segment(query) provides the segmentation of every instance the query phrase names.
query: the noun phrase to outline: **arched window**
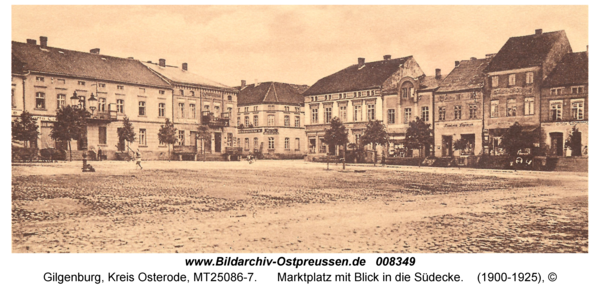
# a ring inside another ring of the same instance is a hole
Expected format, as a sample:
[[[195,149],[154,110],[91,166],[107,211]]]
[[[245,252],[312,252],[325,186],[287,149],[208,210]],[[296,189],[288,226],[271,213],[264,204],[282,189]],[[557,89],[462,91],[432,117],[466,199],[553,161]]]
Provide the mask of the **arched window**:
[[[403,99],[406,99],[412,97],[414,92],[414,87],[412,83],[407,81],[408,82],[404,82],[401,87],[401,95]]]

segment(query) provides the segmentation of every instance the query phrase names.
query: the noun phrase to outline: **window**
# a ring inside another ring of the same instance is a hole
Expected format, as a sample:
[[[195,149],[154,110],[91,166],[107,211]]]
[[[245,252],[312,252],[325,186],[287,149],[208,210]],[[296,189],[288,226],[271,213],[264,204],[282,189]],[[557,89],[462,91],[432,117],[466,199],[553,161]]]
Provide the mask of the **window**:
[[[426,122],[430,121],[429,120],[429,110],[428,106],[425,106],[421,108],[421,119]]]
[[[571,114],[571,118],[574,119],[579,120],[583,120],[584,118],[584,100],[572,100],[571,103],[571,107],[572,109]]]
[[[274,137],[269,137],[268,140],[268,148],[271,149],[275,149],[275,144]]]
[[[499,100],[491,100],[490,117],[493,118],[500,116],[498,115],[499,109]]]
[[[343,97],[344,96],[340,93],[338,96],[339,99],[342,99]]]
[[[244,113],[245,111],[246,113],[249,112],[249,107],[245,107],[244,109]]]
[[[220,114],[220,107],[218,106],[214,106],[215,114],[218,115]]]
[[[409,82],[406,82],[402,84],[401,89],[401,94],[403,99],[406,99],[412,97],[414,90],[413,84]]]
[[[362,92],[358,92],[358,97],[362,97]]]
[[[45,93],[41,92],[36,92],[36,109],[45,109]]]
[[[65,84],[65,79],[57,79],[57,84]]]
[[[183,103],[178,103],[179,110],[178,112],[179,118],[184,118],[185,104]]]
[[[534,102],[534,98],[530,97],[524,99],[524,115],[533,115],[535,114],[534,107],[535,109]]]
[[[412,111],[412,109],[410,108],[405,108],[404,115],[404,123],[407,124],[409,123],[411,117]]]
[[[325,123],[329,123],[331,122],[332,114],[332,108],[325,108],[324,113],[324,119]]]
[[[210,111],[210,105],[205,105],[204,108],[205,111]],[[239,113],[239,109],[238,107],[238,111]]]
[[[550,90],[552,96],[553,95],[561,95],[562,93],[562,88],[554,88]]]
[[[469,106],[469,119],[476,119],[477,117],[477,105],[471,104]]]
[[[286,150],[290,150],[290,143],[289,145],[290,140],[287,136],[284,140],[284,149]]]
[[[248,151],[249,149],[249,145],[250,143],[249,138],[245,138],[244,143],[244,150]]]
[[[11,90],[11,104],[14,109],[16,106],[15,91],[15,90],[13,87]]]
[[[275,124],[275,116],[273,115],[268,115],[268,126],[274,126]]]
[[[445,121],[446,114],[446,110],[444,106],[438,108],[438,120],[441,121]]]
[[[395,124],[395,109],[388,109],[388,124]]]
[[[461,105],[458,105],[454,106],[454,119],[456,120],[460,120],[462,117],[462,107]]]
[[[583,86],[580,86],[576,87],[571,87],[571,93],[574,94],[580,94],[584,92],[584,88]]]
[[[139,129],[139,145],[142,146],[146,146],[147,142],[146,141],[146,129]]]
[[[516,99],[512,98],[511,99],[507,99],[507,116],[516,116],[517,108]]]
[[[300,151],[300,138],[296,138],[295,141],[296,145],[295,149],[296,151]]]
[[[107,127],[99,127],[99,144],[103,144],[103,145],[107,144]]]
[[[179,130],[178,133],[178,145],[180,146],[184,146],[185,144],[185,131],[183,130]]]
[[[241,122],[241,118],[239,117],[237,117],[237,126],[239,127],[241,123],[239,122]]]
[[[256,136],[253,140],[253,148],[255,149],[259,149],[259,142],[257,137]]]
[[[300,108],[301,107],[295,107],[295,111],[299,113],[301,111]]]
[[[497,76],[493,76],[491,79],[492,83],[492,87],[498,87],[499,79],[499,77]]]
[[[367,105],[367,114],[368,120],[375,120],[375,105],[371,104],[372,105]]]
[[[227,98],[228,101],[232,101],[232,96],[230,95],[228,95]]]
[[[268,110],[275,110],[275,105],[268,105]]]
[[[195,119],[196,117],[196,105],[192,103],[190,105],[189,103],[190,117],[190,118]]]
[[[124,111],[124,100],[122,99],[117,99],[117,113],[123,113]]]
[[[254,115],[253,118],[253,123],[254,127],[260,126],[259,125],[259,119],[258,115]]]
[[[44,77],[42,77],[38,76],[37,78],[36,76],[36,82],[44,82]]]
[[[361,105],[355,105],[354,108],[353,121],[357,122],[358,121],[362,121],[362,110]]]
[[[179,95],[183,96],[184,94],[184,90],[179,90]]]
[[[145,111],[146,107],[145,109],[146,104],[145,101],[139,101],[139,116],[145,116]]]
[[[106,98],[99,98],[98,101],[98,111],[101,112],[105,112],[106,110]]]
[[[245,116],[244,119],[244,125],[245,127],[249,127],[250,123],[249,118],[249,116]]]
[[[284,106],[284,110],[285,112],[289,112],[289,106]]]
[[[120,90],[124,90],[124,86],[122,85],[117,85],[117,89]]]
[[[257,112],[258,110],[258,106],[254,106],[253,108],[254,112]]]
[[[511,86],[515,85],[516,79],[516,75],[514,74],[510,74],[509,77],[509,86]]]
[[[193,98],[195,96],[195,92],[194,91],[190,91],[190,94]]]
[[[299,128],[300,126],[300,118],[301,117],[297,116],[295,118],[295,127]]]
[[[106,86],[106,84],[104,83],[99,83],[98,86],[100,88],[105,88]]]
[[[551,121],[558,121],[562,120],[562,101],[560,100],[556,101],[551,101],[550,104],[550,117]]]
[[[532,84],[534,81],[533,76],[534,78],[534,76],[533,72],[527,72],[526,75],[526,83],[528,84]]]
[[[165,103],[159,103],[158,108],[158,116],[160,117],[164,117],[165,115]]]
[[[347,121],[347,107],[344,105],[339,107],[339,114],[340,120],[344,122]]]
[[[57,97],[57,109],[66,106],[66,95],[64,94],[58,94]],[[14,94],[14,89],[13,92]]]
[[[318,108],[313,108],[312,111],[312,123],[314,124],[318,123]]]
[[[228,107],[227,110],[228,114],[228,118],[230,118],[232,116],[232,112],[233,108],[232,107]]]
[[[163,90],[159,90],[159,94],[162,95],[166,94],[165,93],[165,91]]]
[[[289,127],[290,125],[290,116],[284,116],[284,125],[285,127]]]
[[[78,81],[78,85],[85,86],[86,82],[85,84],[85,81]]]

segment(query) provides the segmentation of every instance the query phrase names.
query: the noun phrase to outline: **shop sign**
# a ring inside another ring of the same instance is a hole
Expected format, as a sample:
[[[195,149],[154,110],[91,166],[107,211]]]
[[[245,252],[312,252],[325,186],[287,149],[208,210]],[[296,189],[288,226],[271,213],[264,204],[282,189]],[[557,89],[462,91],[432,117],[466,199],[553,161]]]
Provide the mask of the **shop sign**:
[[[277,135],[278,133],[278,129],[265,129],[264,135]]]
[[[444,127],[448,128],[457,127],[471,127],[475,125],[472,123],[462,123],[458,124],[454,123],[455,124],[444,124]]]
[[[519,87],[512,87],[510,88],[497,88],[492,90],[492,94],[495,95],[518,94],[533,94],[533,88],[531,87],[527,88]]]
[[[262,129],[241,129],[240,128],[239,133],[242,134],[257,133],[261,133],[262,131]]]
[[[56,117],[42,116],[34,116],[36,117],[32,117],[32,119],[37,120],[51,122],[56,122]]]
[[[587,121],[566,121],[564,122],[557,122],[545,123],[541,123],[542,127],[557,126],[571,126],[579,124],[586,124],[589,122]]]

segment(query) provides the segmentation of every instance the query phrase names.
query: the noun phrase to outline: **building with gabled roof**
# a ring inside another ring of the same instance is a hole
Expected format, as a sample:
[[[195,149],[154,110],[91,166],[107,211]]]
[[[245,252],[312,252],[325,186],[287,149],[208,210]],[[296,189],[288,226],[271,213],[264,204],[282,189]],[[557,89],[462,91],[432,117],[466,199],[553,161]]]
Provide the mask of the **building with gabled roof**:
[[[240,87],[235,87],[239,90],[237,119],[239,143],[245,154],[261,154],[267,158],[301,158],[306,152],[305,142],[306,138],[304,122],[304,97],[302,93],[308,89],[308,85],[300,85],[277,82],[257,82],[247,85],[243,79]]]
[[[183,63],[180,67],[166,64],[166,59],[159,59],[158,64],[150,61],[142,63],[147,67],[173,86],[173,122],[178,131],[178,142],[172,151],[181,159],[188,159],[197,160],[200,153],[222,154],[226,152],[228,147],[232,148],[240,146],[237,142],[235,124],[230,121],[237,106],[237,98],[238,90],[206,78],[188,70],[188,63]],[[210,127],[211,139],[203,142],[197,138],[198,126],[202,124]]]
[[[39,46],[35,40],[28,39],[26,43],[12,41],[12,114],[15,118],[24,110],[30,112],[38,122],[40,129],[40,138],[34,145],[41,149],[48,148],[66,149],[68,145],[50,139],[50,133],[56,120],[56,112],[61,107],[70,105],[83,106],[93,114],[88,121],[87,134],[78,140],[75,148],[81,152],[72,155],[81,159],[81,153],[91,149],[102,149],[104,155],[111,159],[117,158],[117,152],[125,150],[126,144],[119,143],[117,131],[122,125],[121,119],[128,116],[136,131],[136,141],[131,144],[132,149],[139,148],[143,153],[145,159],[167,158],[167,147],[159,144],[157,133],[165,118],[171,118],[172,91],[169,83],[151,71],[138,60],[116,57],[100,54],[100,48],[91,49],[89,53],[48,46],[48,37],[41,36]]]

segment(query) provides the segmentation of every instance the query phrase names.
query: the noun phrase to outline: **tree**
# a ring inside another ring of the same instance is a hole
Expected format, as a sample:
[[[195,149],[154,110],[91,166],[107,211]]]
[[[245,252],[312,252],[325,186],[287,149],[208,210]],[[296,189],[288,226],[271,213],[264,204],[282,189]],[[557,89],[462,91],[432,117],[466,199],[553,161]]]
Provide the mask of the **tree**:
[[[410,121],[406,133],[406,138],[405,140],[407,149],[419,149],[419,157],[422,157],[423,149],[425,146],[429,146],[434,143],[433,132],[430,127],[430,124],[425,123],[421,118],[417,117],[415,121]]]
[[[87,131],[87,120],[90,116],[89,112],[83,108],[68,106],[58,108],[56,115],[56,122],[51,132],[51,138],[55,140],[68,142],[70,159],[72,162],[71,140],[78,140],[84,137]]]
[[[170,147],[177,142],[177,139],[176,134],[177,130],[174,126],[174,124],[168,119],[170,118],[166,118],[165,123],[165,124],[160,127],[158,134],[159,142],[164,143],[162,144],[167,144],[169,157],[169,161],[171,158],[171,153]]]
[[[123,119],[122,127],[118,129],[118,135],[119,143],[121,147],[119,148],[125,148],[125,146],[124,142],[126,141],[130,143],[135,141],[136,132],[135,134],[134,129],[134,127],[126,115]]]
[[[528,132],[524,132],[522,127],[517,121],[502,135],[502,139],[499,145],[499,147],[504,149],[510,156],[516,156],[521,149],[528,148],[532,148],[533,146],[534,135]]]
[[[565,146],[572,150],[572,156],[581,156],[581,150],[582,146],[581,135],[577,127],[575,126],[574,126],[568,138],[565,142]]]
[[[205,153],[206,141],[211,139],[211,134],[209,126],[205,125],[199,125],[197,128],[197,134],[196,136],[197,140],[201,140],[202,148],[203,150],[204,162],[206,159]]]
[[[330,128],[326,130],[324,138],[324,142],[330,146],[330,147],[335,146],[344,146],[343,157],[343,169],[345,169],[345,159],[346,145],[349,141],[348,140],[348,134],[345,127],[338,117],[334,117],[331,121]],[[329,167],[329,159],[328,161],[328,169]]]
[[[469,146],[470,142],[466,139],[461,138],[454,141],[453,144],[454,150],[461,151],[462,151],[466,150]]]
[[[32,117],[31,114],[26,111],[23,111],[19,119],[12,122],[12,139],[24,142],[26,146],[31,146],[31,142],[36,142],[39,134],[38,129],[39,128],[35,121]]]
[[[360,138],[361,147],[367,144],[371,144],[373,148],[374,152],[374,156],[373,161],[375,167],[377,157],[377,153],[376,149],[377,145],[383,145],[388,143],[388,138],[385,126],[381,121],[377,120],[372,120],[368,122],[366,129],[364,133]]]

